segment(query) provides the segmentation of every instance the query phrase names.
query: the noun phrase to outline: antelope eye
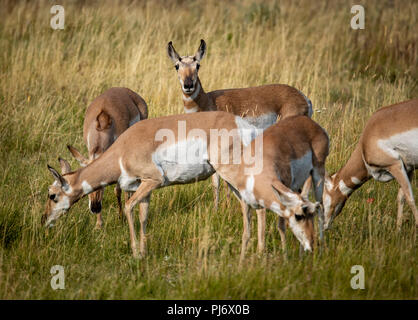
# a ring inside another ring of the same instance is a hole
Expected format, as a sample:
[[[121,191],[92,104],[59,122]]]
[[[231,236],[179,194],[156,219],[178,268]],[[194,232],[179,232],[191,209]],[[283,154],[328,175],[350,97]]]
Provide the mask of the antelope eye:
[[[196,67],[197,70],[199,70],[200,66],[200,64],[197,64]]]
[[[301,221],[303,218],[303,216],[301,215],[295,215],[296,222],[297,221]]]
[[[178,70],[179,69],[179,65],[175,65],[175,69]]]
[[[303,212],[306,216],[308,213],[308,208],[309,207],[305,206],[303,207],[302,208]]]
[[[56,195],[54,194],[49,194],[49,196],[48,196],[50,200],[54,201],[55,203],[56,201]]]

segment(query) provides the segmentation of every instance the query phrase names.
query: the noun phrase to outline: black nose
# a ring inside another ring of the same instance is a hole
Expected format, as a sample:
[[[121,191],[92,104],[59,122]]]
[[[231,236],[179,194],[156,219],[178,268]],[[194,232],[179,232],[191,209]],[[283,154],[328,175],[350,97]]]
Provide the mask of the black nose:
[[[98,203],[91,203],[90,209],[92,213],[97,214],[101,212],[102,206],[100,202]]]
[[[189,90],[193,88],[193,81],[190,79],[186,79],[184,82],[184,87],[185,89],[189,89]]]

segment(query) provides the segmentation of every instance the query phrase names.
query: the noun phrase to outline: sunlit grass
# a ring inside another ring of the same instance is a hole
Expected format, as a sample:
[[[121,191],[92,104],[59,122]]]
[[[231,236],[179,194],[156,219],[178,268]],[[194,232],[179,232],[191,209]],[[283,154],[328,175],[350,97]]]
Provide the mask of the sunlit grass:
[[[47,232],[40,226],[40,216],[44,209],[47,187],[53,180],[46,168],[47,163],[58,167],[57,156],[67,158],[77,168],[65,147],[69,143],[83,150],[82,125],[85,108],[98,95],[111,86],[126,86],[137,92],[147,101],[151,117],[183,112],[180,88],[174,69],[166,54],[166,45],[171,39],[180,54],[194,54],[202,37],[208,43],[208,53],[202,62],[200,77],[205,90],[277,83],[290,84],[303,91],[312,101],[315,109],[314,118],[330,133],[331,151],[326,168],[332,173],[342,166],[352,151],[367,119],[379,107],[418,96],[418,4],[413,1],[368,1],[366,6],[366,30],[353,31],[350,27],[352,2],[342,1],[311,2],[277,1],[246,1],[147,2],[143,3],[94,1],[87,5],[80,1],[62,1],[66,11],[65,30],[55,31],[49,27],[49,1],[16,2],[8,1],[0,3],[5,13],[0,21],[0,236],[0,298],[9,299],[23,298],[170,299],[314,299],[333,298],[338,299],[417,298],[417,256],[415,223],[409,208],[405,206],[407,218],[400,233],[395,232],[397,186],[395,182],[384,184],[369,182],[352,196],[331,231],[327,233],[323,248],[300,258],[298,243],[289,231],[287,253],[282,252],[277,229],[277,218],[271,212],[267,218],[266,254],[256,254],[256,231],[253,227],[248,256],[243,266],[239,268],[239,255],[242,227],[240,208],[235,198],[227,199],[223,189],[220,210],[214,212],[212,191],[209,181],[157,190],[152,198],[148,228],[148,257],[139,261],[132,259],[126,222],[119,220],[113,190],[106,190],[103,214],[105,222],[103,231],[93,231],[95,217],[88,212],[86,199],[81,200],[55,227]],[[64,265],[66,274],[66,289],[54,291],[50,286],[50,269],[55,264]],[[352,265],[363,265],[366,272],[366,290],[353,290],[350,286]],[[376,199],[370,204],[366,202],[367,197]],[[251,225],[257,226],[255,215]],[[414,191],[418,195],[415,178]]]

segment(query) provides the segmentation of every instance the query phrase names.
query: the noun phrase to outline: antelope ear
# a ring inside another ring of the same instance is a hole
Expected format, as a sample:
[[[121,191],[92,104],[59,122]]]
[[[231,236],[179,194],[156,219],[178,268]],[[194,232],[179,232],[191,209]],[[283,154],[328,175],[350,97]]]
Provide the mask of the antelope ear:
[[[200,45],[195,55],[195,59],[198,61],[201,61],[205,55],[206,51],[206,44],[204,40],[202,38],[200,44]]]
[[[309,193],[311,189],[312,185],[312,176],[309,176],[307,180],[305,182],[302,188],[301,197],[304,199],[308,199]]]
[[[60,156],[58,159],[58,160],[60,164],[61,168],[61,173],[64,174],[71,172],[71,167],[69,163],[64,159],[63,160]]]
[[[62,187],[63,188],[68,186],[68,184],[66,180],[53,168],[51,166],[47,165],[47,166],[49,170],[52,174],[57,182],[59,183],[60,187]]]
[[[276,186],[272,186],[273,190],[276,195],[281,203],[285,206],[288,207],[294,207],[299,204],[301,200],[299,198],[296,194],[286,190],[282,190]]]
[[[111,126],[112,122],[112,120],[110,116],[104,111],[101,111],[99,115],[97,116],[96,121],[96,128],[99,132],[100,131],[107,129]]]
[[[172,44],[172,42],[171,40],[168,44],[167,48],[167,52],[169,57],[173,62],[174,63],[176,63],[181,60],[181,58],[174,48]]]
[[[67,145],[67,147],[70,152],[73,156],[80,164],[82,166],[86,166],[88,164],[88,160],[76,149],[73,147],[69,145]]]

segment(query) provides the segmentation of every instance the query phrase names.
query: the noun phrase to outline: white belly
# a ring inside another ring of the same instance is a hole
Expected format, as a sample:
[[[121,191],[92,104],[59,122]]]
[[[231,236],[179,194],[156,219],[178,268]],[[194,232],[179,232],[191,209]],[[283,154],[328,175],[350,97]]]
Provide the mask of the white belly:
[[[164,181],[164,185],[180,183],[187,183],[208,178],[211,175],[215,172],[213,168],[208,161],[207,142],[203,139],[198,138],[196,139],[187,139],[168,146],[163,144],[153,153],[152,158],[154,163],[161,173]]]
[[[407,167],[409,169],[413,168],[418,166],[418,129],[415,129],[397,134],[387,139],[382,139],[378,141],[378,145],[382,150],[384,152],[389,155],[395,159],[401,159]]]

